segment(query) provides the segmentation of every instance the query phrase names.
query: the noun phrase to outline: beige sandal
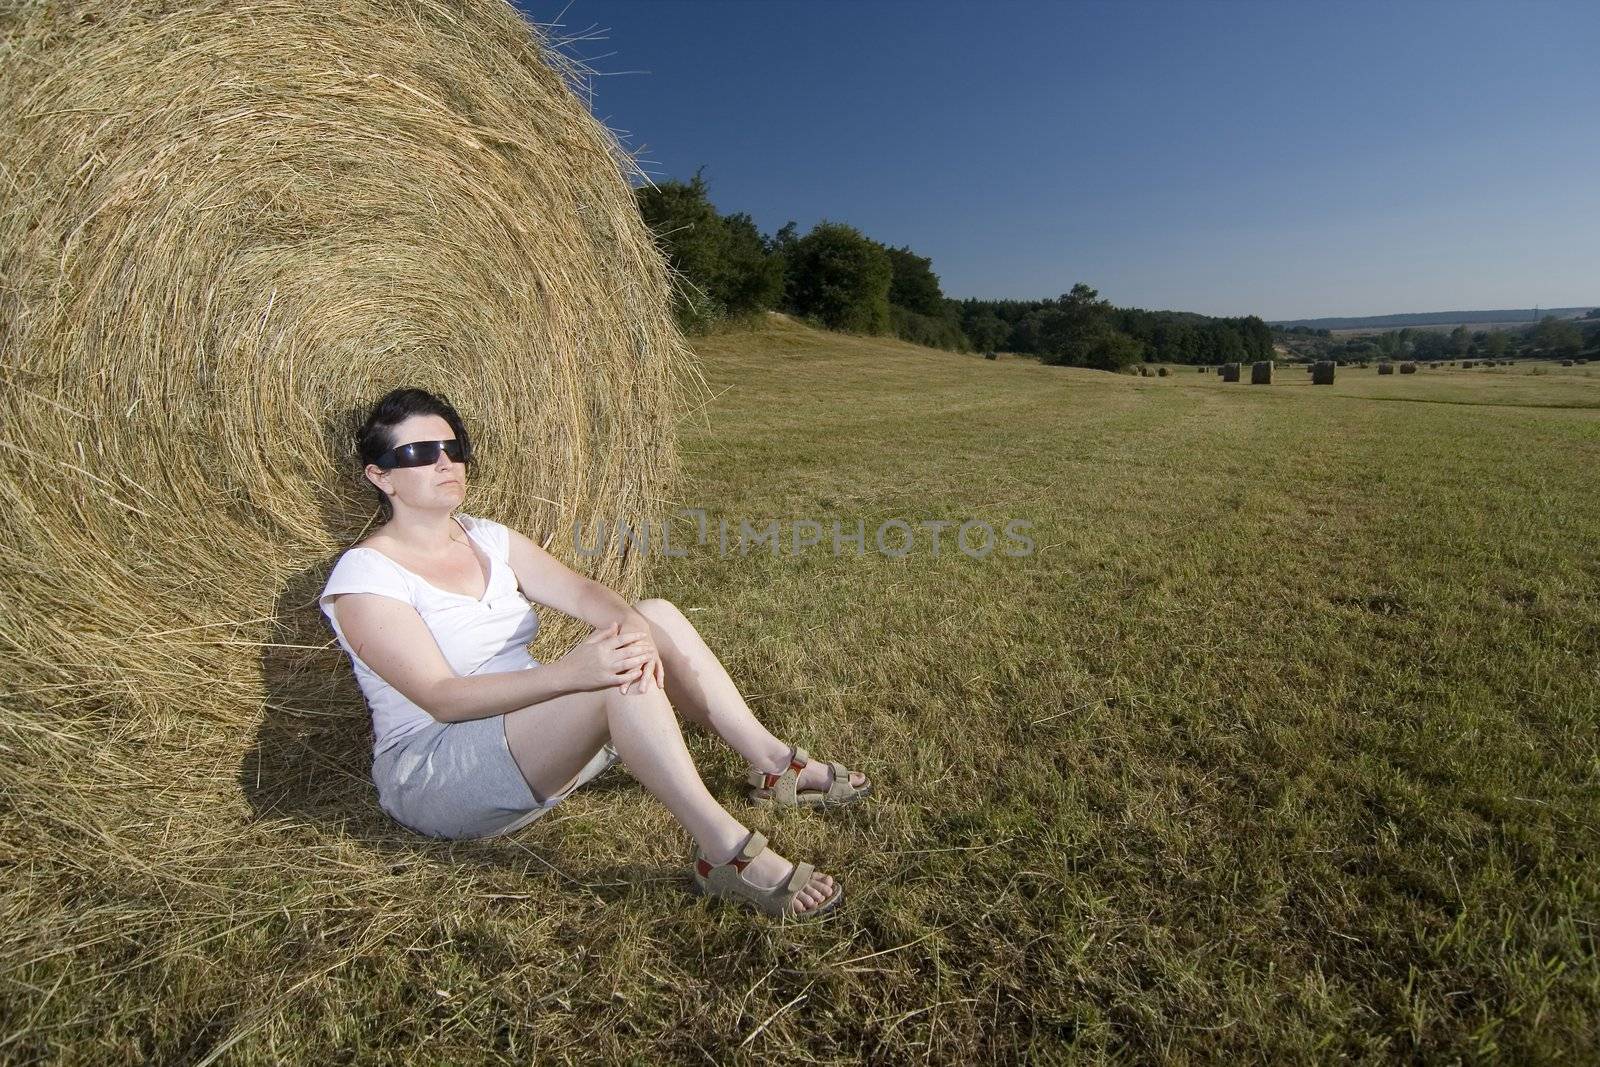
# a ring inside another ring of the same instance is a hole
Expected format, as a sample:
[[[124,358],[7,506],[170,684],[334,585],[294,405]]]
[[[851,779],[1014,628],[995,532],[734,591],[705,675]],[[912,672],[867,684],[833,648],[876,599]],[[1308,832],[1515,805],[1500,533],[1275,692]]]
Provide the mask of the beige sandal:
[[[756,885],[744,877],[742,869],[767,849],[767,837],[753,830],[739,854],[725,864],[712,865],[697,848],[693,870],[695,891],[710,896],[745,901],[764,913],[780,917],[787,916],[798,921],[809,920],[836,909],[843,902],[844,890],[842,884],[835,878],[833,892],[815,908],[796,911],[797,896],[810,882],[815,866],[808,862],[797,862],[788,879],[771,888]]]
[[[851,771],[839,762],[829,761],[827,765],[832,769],[832,778],[826,791],[814,789],[799,790],[797,786],[799,774],[811,760],[805,749],[796,744],[784,770],[775,774],[752,767],[747,776],[747,783],[753,787],[748,794],[752,804],[762,807],[780,806],[785,807],[833,808],[853,803],[872,792],[873,785],[869,779],[858,787],[850,783]]]

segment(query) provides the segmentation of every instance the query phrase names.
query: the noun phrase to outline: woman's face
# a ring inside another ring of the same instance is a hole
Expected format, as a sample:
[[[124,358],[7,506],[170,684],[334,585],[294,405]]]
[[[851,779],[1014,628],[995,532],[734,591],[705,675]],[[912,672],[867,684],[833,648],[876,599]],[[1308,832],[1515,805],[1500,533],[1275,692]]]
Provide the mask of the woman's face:
[[[398,467],[386,470],[370,463],[366,469],[369,478],[390,495],[391,504],[399,503],[421,509],[453,509],[465,499],[467,465],[453,461],[442,449],[434,463],[416,467]],[[456,435],[448,422],[438,415],[413,415],[390,429],[391,446],[396,448],[413,442],[455,439]]]

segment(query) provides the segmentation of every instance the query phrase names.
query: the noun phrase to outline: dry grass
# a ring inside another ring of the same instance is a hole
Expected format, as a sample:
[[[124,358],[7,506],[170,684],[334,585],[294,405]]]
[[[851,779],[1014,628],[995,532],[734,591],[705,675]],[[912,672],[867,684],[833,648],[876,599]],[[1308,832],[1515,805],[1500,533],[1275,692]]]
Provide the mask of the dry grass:
[[[454,844],[415,838],[380,816],[362,765],[324,740],[365,720],[350,682],[319,740],[268,709],[249,758],[151,764],[132,782],[114,761],[148,749],[133,730],[111,757],[76,725],[51,737],[68,780],[12,783],[5,834],[3,1049],[13,1058],[77,1062],[973,1062],[1581,1061],[1600,1040],[1595,709],[1600,692],[1600,508],[1586,478],[1600,456],[1600,368],[1309,382],[1238,391],[1212,378],[1139,379],[813,332],[777,318],[769,328],[698,343],[716,401],[682,431],[686,480],[676,502],[733,520],[1031,519],[1037,552],[1025,558],[912,555],[729,555],[676,536],[689,555],[657,564],[645,591],[681,605],[779,735],[871,773],[882,796],[859,811],[748,815],[786,855],[813,860],[849,885],[846,910],[820,928],[785,927],[685,892],[689,841],[660,806],[617,769],[512,839]],[[689,736],[712,793],[736,805],[742,764],[707,735]],[[253,811],[263,767],[301,769],[289,804]]]

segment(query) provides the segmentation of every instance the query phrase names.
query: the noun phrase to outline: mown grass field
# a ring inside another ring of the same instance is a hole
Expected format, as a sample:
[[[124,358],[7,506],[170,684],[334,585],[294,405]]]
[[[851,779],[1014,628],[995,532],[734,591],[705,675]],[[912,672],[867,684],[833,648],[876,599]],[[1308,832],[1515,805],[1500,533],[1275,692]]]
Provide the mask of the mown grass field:
[[[716,398],[684,430],[688,482],[678,503],[730,521],[865,525],[866,553],[726,554],[674,528],[683,557],[658,561],[648,589],[685,609],[775,733],[870,773],[881,795],[861,808],[828,815],[743,813],[783,854],[814,861],[847,884],[847,907],[825,924],[785,926],[685,892],[689,838],[624,771],[612,771],[527,830],[492,843],[430,843],[392,827],[358,788],[336,818],[239,817],[231,833],[193,836],[181,878],[138,863],[74,862],[68,827],[59,853],[7,856],[63,886],[59,908],[5,916],[5,929],[37,933],[6,952],[3,1057],[182,1062],[1072,1063],[1591,1062],[1600,1043],[1600,746],[1600,366],[1430,370],[1403,376],[1342,368],[1332,388],[1281,368],[1274,387],[1228,384],[1182,367],[1165,379],[1117,376],[813,332],[782,319],[697,343]],[[1033,554],[972,559],[922,530],[908,555],[878,554],[871,532],[889,519],[1029,521]],[[742,797],[742,761],[697,732],[689,740],[712,791],[733,807]],[[84,907],[103,911],[105,937],[45,954],[51,923]]]

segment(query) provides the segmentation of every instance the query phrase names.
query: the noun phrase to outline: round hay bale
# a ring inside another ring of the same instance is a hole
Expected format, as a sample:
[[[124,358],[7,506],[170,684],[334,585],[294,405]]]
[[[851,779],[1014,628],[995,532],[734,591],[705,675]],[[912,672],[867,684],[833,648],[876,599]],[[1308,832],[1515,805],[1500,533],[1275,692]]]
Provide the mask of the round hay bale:
[[[1399,369],[1401,374],[1415,374],[1418,370],[1418,365],[1414,362],[1407,361],[1401,364]]]
[[[1241,373],[1241,365],[1237,362],[1222,364],[1221,371],[1224,382],[1239,382]]]
[[[1380,361],[1377,365],[1377,372],[1381,375],[1388,375],[1394,373],[1394,364],[1389,361]]]
[[[1559,366],[1566,367],[1574,366],[1576,362],[1572,359],[1562,359]]]
[[[9,208],[0,221],[0,336],[9,387],[0,395],[0,481],[10,505],[3,510],[7,714],[66,716],[137,737],[144,753],[171,744],[199,779],[238,791],[238,760],[262,714],[315,716],[353,738],[367,734],[367,716],[344,656],[314,601],[334,558],[376,523],[377,505],[359,471],[348,434],[362,408],[395,385],[419,386],[449,397],[470,426],[478,461],[464,511],[505,521],[591,577],[636,594],[639,552],[582,558],[574,551],[574,522],[660,519],[674,479],[673,410],[702,389],[671,313],[669,267],[638,212],[628,178],[633,162],[569,87],[570,65],[509,4],[489,0],[173,5],[158,16],[111,1],[13,7],[0,81],[0,142]],[[544,613],[536,657],[556,655],[589,627]],[[14,744],[48,744],[47,730],[7,731]]]
[[[1252,364],[1251,384],[1272,384],[1274,365],[1272,361],[1258,361]]]
[[[1330,385],[1334,383],[1336,365],[1334,361],[1323,360],[1314,364],[1312,368],[1312,381],[1314,385]]]
[[[1169,375],[1169,369],[1164,366],[1158,368],[1157,372],[1158,376],[1165,377]]]

